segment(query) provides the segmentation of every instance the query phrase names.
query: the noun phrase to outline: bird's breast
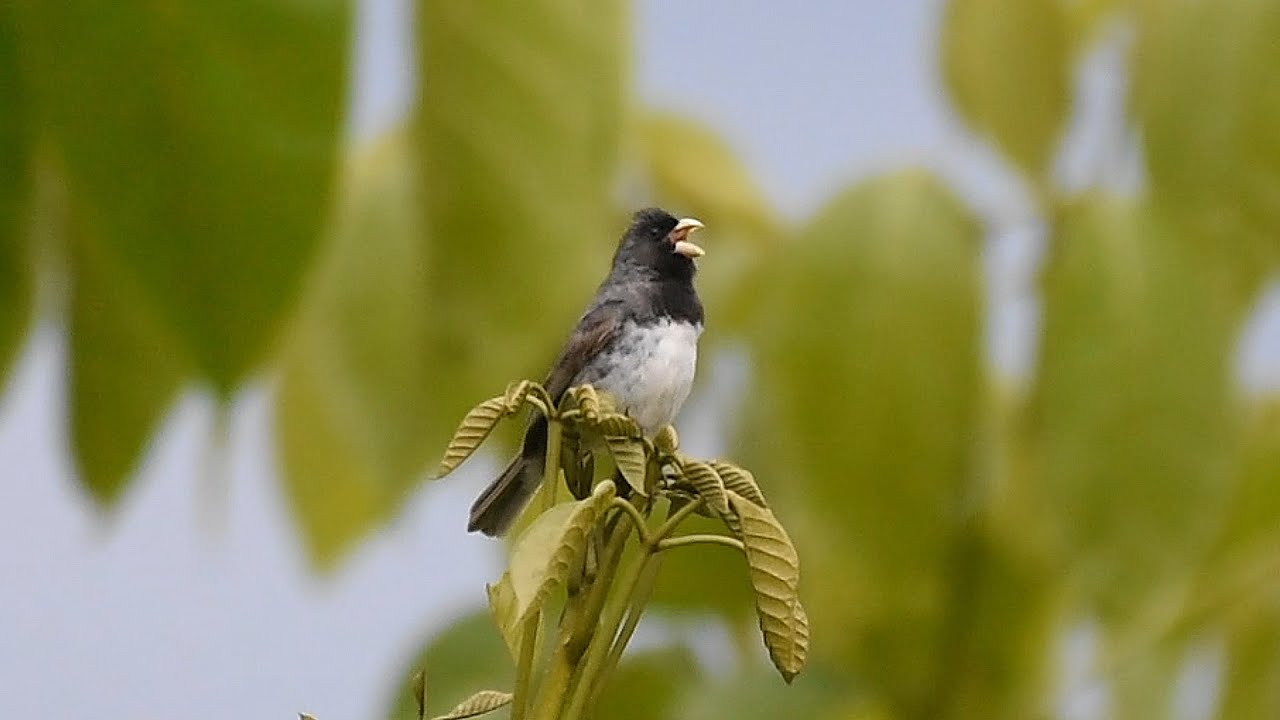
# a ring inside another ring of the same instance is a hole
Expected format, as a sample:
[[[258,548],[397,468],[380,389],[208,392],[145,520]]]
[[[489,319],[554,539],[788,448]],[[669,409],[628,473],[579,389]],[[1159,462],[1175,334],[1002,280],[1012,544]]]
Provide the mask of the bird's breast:
[[[664,318],[650,323],[626,322],[611,347],[586,366],[574,384],[589,383],[614,395],[625,410],[650,436],[673,421],[690,392],[696,368],[697,343],[702,330],[701,325]]]

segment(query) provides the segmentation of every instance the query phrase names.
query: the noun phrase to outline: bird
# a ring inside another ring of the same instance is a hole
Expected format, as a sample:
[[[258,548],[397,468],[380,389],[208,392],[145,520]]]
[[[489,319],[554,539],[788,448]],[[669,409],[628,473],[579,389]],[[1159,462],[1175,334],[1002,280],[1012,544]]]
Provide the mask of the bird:
[[[631,417],[649,438],[672,422],[691,391],[696,368],[697,344],[703,330],[704,310],[693,281],[697,270],[695,260],[706,253],[688,237],[705,226],[694,218],[679,219],[661,208],[647,208],[635,212],[614,253],[610,269],[555,360],[543,386],[557,405],[568,388],[589,384],[612,395],[621,410]],[[530,422],[519,453],[472,505],[467,530],[495,537],[505,535],[542,482],[547,448],[547,419],[539,415]]]

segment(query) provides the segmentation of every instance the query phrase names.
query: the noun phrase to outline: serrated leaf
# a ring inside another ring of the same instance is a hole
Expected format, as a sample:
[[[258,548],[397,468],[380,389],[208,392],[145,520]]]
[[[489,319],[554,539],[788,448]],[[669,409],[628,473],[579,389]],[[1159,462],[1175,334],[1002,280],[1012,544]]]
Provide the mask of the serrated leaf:
[[[495,397],[481,403],[470,410],[461,422],[450,441],[443,457],[433,474],[434,478],[439,479],[450,473],[471,455],[489,435],[500,419],[509,414],[510,410],[504,397]]]
[[[1035,181],[1042,181],[1051,162],[1070,107],[1070,62],[1067,25],[1060,0],[950,0],[942,27],[942,61],[947,90],[964,118],[977,132],[992,136],[1000,149]]]
[[[689,118],[661,112],[649,112],[642,117],[637,138],[639,143],[638,159],[645,169],[660,204],[675,208],[695,209],[699,217],[711,227],[730,232],[737,231],[753,238],[772,239],[778,235],[780,223],[768,200],[748,170],[718,132]]]
[[[447,714],[436,716],[431,720],[463,720],[492,712],[512,703],[513,695],[506,692],[490,690],[481,690],[456,706]]]
[[[515,543],[507,572],[490,591],[490,603],[509,648],[518,648],[521,628],[525,620],[539,608],[554,589],[565,584],[582,559],[591,531],[607,510],[616,490],[613,482],[605,481],[595,487],[591,496],[583,500],[557,505],[538,516]]]
[[[642,495],[647,495],[645,484],[648,464],[643,442],[634,438],[606,435],[604,439],[619,471],[632,490]]]
[[[786,531],[770,511],[731,491],[726,494],[740,521],[739,536],[743,541],[756,599],[758,618],[765,642],[774,665],[788,683],[804,668],[809,648],[809,633],[808,618],[799,599],[799,558]]]
[[[146,304],[218,391],[227,392],[263,361],[293,303],[326,221],[343,133],[352,13],[348,0],[156,4],[94,1],[64,3],[24,0],[15,4],[24,72],[43,133],[55,144],[67,171],[72,212],[93,229],[103,247],[133,277]]]
[[[636,421],[629,416],[616,412],[609,412],[601,415],[593,427],[603,435],[629,439],[638,439],[643,437],[643,432]]]
[[[609,211],[622,119],[627,14],[622,0],[531,0],[511,7],[471,2],[419,3],[417,13],[420,86],[416,127],[420,138],[426,232],[434,239],[430,286],[433,297],[433,345],[451,381],[439,390],[437,402],[458,413],[494,379],[525,376],[549,358],[603,274],[621,227],[614,227]]]
[[[409,135],[401,128],[357,149],[347,160],[341,183],[341,196],[334,222],[303,295],[303,302],[282,353],[275,411],[283,485],[311,560],[318,568],[330,568],[356,541],[396,511],[441,449],[439,437],[455,427],[459,419],[433,401],[439,373],[428,348],[428,334],[421,319],[428,311],[426,249],[417,208],[419,198]]]
[[[1280,147],[1274,129],[1280,121],[1280,83],[1275,82],[1275,68],[1280,66],[1280,4],[1254,0],[1220,0],[1213,2],[1140,2],[1139,32],[1134,58],[1130,100],[1138,118],[1151,191],[1157,203],[1210,234],[1209,242],[1232,245],[1242,271],[1254,270],[1262,280],[1280,252]]]
[[[706,502],[708,508],[722,517],[731,516],[728,498],[726,494],[724,483],[717,472],[711,465],[698,461],[685,459],[680,464],[681,469],[684,479],[694,486],[698,493]]]
[[[720,478],[726,490],[732,491],[763,508],[769,507],[752,473],[731,463],[720,461],[711,461],[709,464],[715,471]]]

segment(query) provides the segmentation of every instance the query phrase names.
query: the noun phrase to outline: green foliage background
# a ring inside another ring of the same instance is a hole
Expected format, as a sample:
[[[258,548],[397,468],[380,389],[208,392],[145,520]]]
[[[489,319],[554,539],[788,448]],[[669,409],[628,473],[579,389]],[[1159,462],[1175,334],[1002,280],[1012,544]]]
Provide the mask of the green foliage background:
[[[1210,637],[1223,647],[1222,719],[1280,717],[1280,425],[1273,399],[1243,394],[1229,371],[1241,324],[1275,265],[1280,225],[1280,3],[1269,0],[951,0],[939,32],[940,70],[956,113],[1018,173],[1048,230],[1039,360],[1029,384],[994,376],[982,353],[982,221],[936,176],[905,168],[837,193],[809,220],[785,223],[713,129],[637,107],[629,98],[630,10],[624,1],[535,0],[513,8],[464,1],[418,5],[420,99],[411,123],[374,143],[343,152],[351,5],[341,0],[179,3],[17,0],[0,6],[0,372],[6,372],[33,319],[38,288],[70,331],[68,423],[81,484],[106,511],[118,501],[154,428],[182,386],[208,386],[225,402],[250,377],[273,379],[284,486],[315,567],[331,572],[369,531],[392,518],[466,408],[549,357],[600,275],[625,212],[615,187],[638,178],[648,199],[703,218],[710,250],[700,281],[711,318],[705,356],[728,344],[748,347],[754,374],[733,455],[754,468],[799,547],[814,636],[812,665],[790,689],[765,672],[752,635],[749,586],[699,550],[667,565],[656,599],[668,614],[716,613],[742,641],[735,675],[709,678],[680,646],[638,654],[605,696],[616,717],[1034,718],[1050,715],[1061,692],[1055,647],[1071,628],[1096,620],[1103,642],[1096,672],[1112,684],[1114,718],[1167,717],[1176,670],[1191,644]],[[1133,195],[1061,192],[1049,175],[1073,106],[1073,68],[1113,17],[1131,28],[1127,112],[1145,155],[1146,187]],[[464,619],[426,649],[431,705],[446,708],[482,683],[502,685],[510,661],[489,622]]]

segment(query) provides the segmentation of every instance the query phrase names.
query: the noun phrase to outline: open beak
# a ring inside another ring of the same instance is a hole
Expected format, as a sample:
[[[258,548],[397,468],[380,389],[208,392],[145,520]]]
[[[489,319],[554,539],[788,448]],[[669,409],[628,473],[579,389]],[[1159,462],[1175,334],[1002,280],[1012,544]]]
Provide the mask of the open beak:
[[[689,258],[697,258],[705,255],[705,251],[699,246],[687,239],[689,235],[704,227],[703,223],[693,218],[686,218],[680,220],[670,234],[675,246],[674,252]]]

